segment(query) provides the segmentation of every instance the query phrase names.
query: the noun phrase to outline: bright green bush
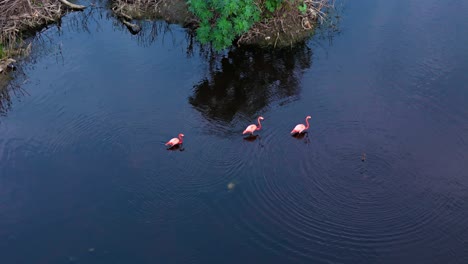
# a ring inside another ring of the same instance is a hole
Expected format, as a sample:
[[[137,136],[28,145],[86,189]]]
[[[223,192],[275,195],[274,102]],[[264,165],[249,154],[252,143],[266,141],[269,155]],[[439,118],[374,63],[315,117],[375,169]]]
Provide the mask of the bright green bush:
[[[307,11],[307,5],[302,1],[300,2],[303,2],[298,5],[298,10],[303,14],[305,14]]]
[[[203,44],[212,43],[215,49],[220,50],[230,46],[236,38],[249,30],[255,22],[257,22],[264,18],[270,18],[274,15],[276,11],[283,7],[288,10],[293,7],[302,14],[305,14],[307,7],[303,0],[188,0],[189,10],[199,19],[200,23],[199,27],[196,31],[198,40]]]
[[[224,48],[230,46],[235,38],[248,31],[252,25],[260,19],[260,11],[255,2],[255,0],[188,0],[190,11],[194,13],[200,20],[200,24],[197,30],[197,36],[201,43],[206,43],[211,42],[215,49],[219,50]]]

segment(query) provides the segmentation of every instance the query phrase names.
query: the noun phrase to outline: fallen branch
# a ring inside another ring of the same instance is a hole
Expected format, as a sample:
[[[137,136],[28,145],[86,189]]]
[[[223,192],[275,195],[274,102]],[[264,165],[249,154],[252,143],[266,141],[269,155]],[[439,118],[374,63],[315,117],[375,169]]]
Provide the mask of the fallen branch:
[[[83,10],[87,7],[86,6],[74,4],[69,2],[66,0],[59,0],[61,3],[74,10]]]
[[[125,20],[121,20],[124,25],[126,25],[129,30],[132,34],[136,34],[140,32],[141,31],[141,27],[139,25],[131,23]]]
[[[141,26],[128,22],[134,19],[130,16],[124,13],[120,10],[118,10],[115,8],[113,8],[113,10],[116,15],[121,22],[127,27],[131,34],[136,34],[140,32],[141,30]]]
[[[124,13],[121,12],[117,14],[118,16],[122,17],[122,18],[130,21],[131,19],[132,21],[132,17]]]

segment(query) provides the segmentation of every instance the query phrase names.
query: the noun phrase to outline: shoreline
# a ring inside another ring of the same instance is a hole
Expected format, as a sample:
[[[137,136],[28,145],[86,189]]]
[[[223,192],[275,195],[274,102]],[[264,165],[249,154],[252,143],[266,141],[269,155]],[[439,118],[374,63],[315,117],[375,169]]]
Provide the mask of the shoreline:
[[[9,71],[14,68],[16,61],[29,55],[31,47],[25,40],[32,36],[48,25],[60,23],[61,18],[72,12],[85,10],[86,6],[79,5],[63,0],[46,0],[39,2],[24,0],[12,0],[0,3],[0,75],[9,75]],[[333,0],[321,0],[320,10],[316,12],[312,7],[302,15],[295,9],[281,8],[255,24],[246,32],[234,39],[232,46],[238,46],[264,48],[278,48],[291,47],[313,35],[319,21],[323,16],[321,10],[332,6],[324,3],[333,3]],[[171,24],[178,24],[189,31],[195,37],[200,21],[190,10],[186,0],[110,0],[102,2],[106,6],[98,8],[108,9],[111,14],[124,25],[125,25],[131,34],[138,34],[141,29],[140,20],[163,20]],[[0,83],[0,89],[4,89],[11,78],[1,78],[7,80]],[[97,8],[93,5],[89,8]]]
[[[250,46],[279,48],[290,47],[304,40],[313,35],[318,23],[322,22],[327,18],[326,9],[334,9],[334,0],[321,0],[317,1],[305,0],[302,2],[306,8],[302,12],[294,5],[302,1],[293,1],[289,4],[285,3],[282,7],[275,11],[271,12],[259,7],[262,16],[260,20],[252,25],[250,29],[236,38],[232,44],[234,46]],[[200,20],[191,12],[186,0],[145,0],[141,1],[133,0],[110,0],[109,2],[113,13],[123,21],[128,21],[142,19],[162,19],[169,23],[178,24],[185,28],[192,30],[194,35],[200,24]]]

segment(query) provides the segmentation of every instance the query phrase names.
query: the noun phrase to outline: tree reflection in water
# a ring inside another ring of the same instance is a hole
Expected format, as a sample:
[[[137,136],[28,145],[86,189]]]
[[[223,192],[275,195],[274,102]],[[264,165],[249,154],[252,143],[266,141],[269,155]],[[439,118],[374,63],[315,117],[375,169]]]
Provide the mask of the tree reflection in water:
[[[300,81],[303,71],[311,67],[312,59],[312,50],[304,44],[291,49],[275,50],[265,50],[248,48],[239,48],[230,50],[226,56],[220,59],[216,66],[210,69],[207,77],[194,86],[194,93],[189,99],[189,103],[201,112],[207,119],[215,119],[230,122],[239,113],[247,115],[253,115],[276,101],[284,102],[295,98],[300,92]]]
[[[6,115],[6,114],[11,107],[11,102],[10,87],[7,86],[7,84],[4,84],[9,80],[2,80],[3,76],[0,76],[0,115]]]

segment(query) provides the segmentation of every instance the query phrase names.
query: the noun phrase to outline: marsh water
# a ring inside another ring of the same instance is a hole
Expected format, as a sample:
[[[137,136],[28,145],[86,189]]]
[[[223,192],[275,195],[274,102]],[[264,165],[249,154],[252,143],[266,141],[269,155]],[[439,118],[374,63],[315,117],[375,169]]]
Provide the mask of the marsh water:
[[[146,20],[142,34],[133,36],[103,9],[70,14],[64,18],[60,27],[52,26],[35,39],[31,58],[23,62],[10,89],[2,94],[2,115],[0,119],[0,263],[404,263],[468,263],[468,3],[464,1],[411,0],[383,1],[364,0],[340,3],[340,19],[334,30],[323,28],[305,44],[279,51],[242,48],[215,55],[199,45],[179,26]],[[263,127],[254,140],[245,140],[240,133],[260,115],[264,116]],[[304,137],[294,138],[288,134],[296,124],[303,123],[307,114],[312,116],[309,132]],[[183,148],[167,151],[164,143],[179,133],[186,134]]]

